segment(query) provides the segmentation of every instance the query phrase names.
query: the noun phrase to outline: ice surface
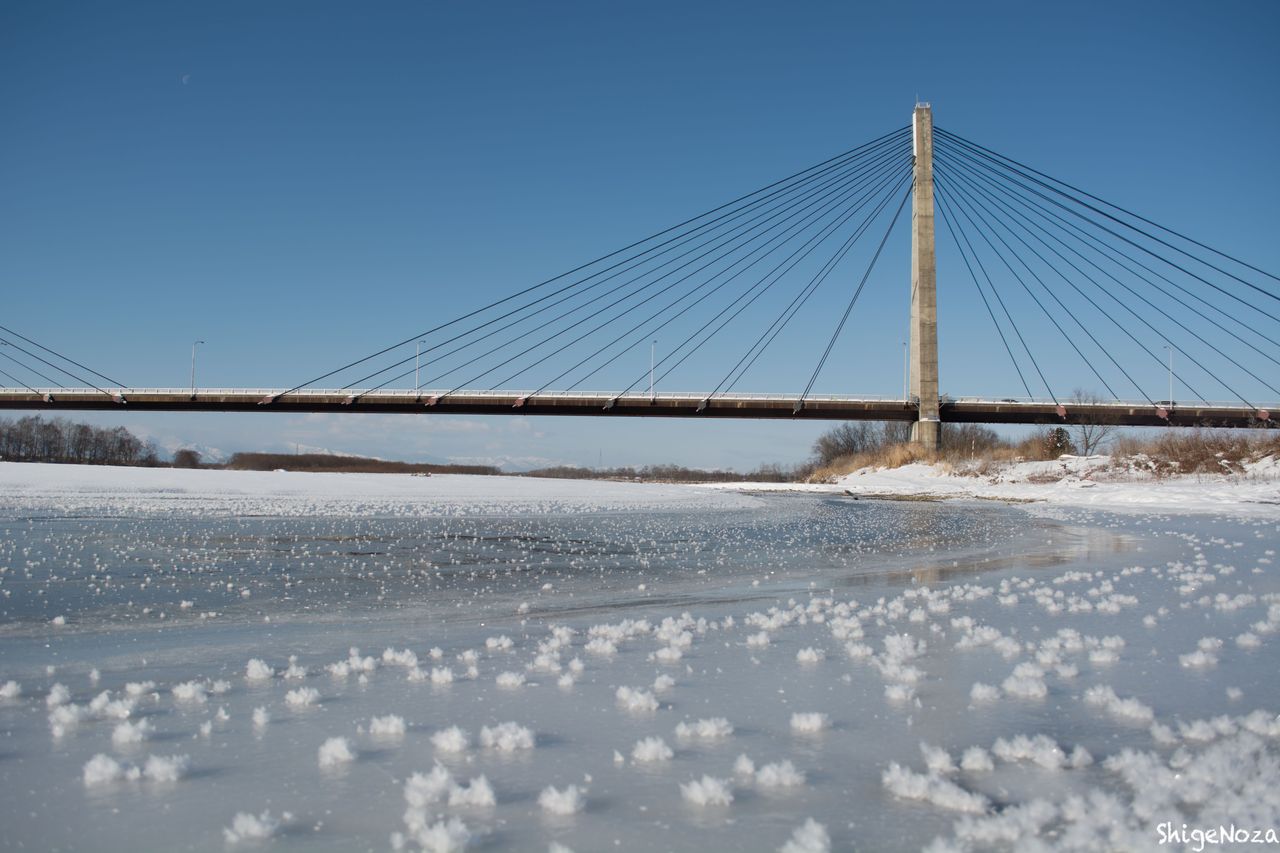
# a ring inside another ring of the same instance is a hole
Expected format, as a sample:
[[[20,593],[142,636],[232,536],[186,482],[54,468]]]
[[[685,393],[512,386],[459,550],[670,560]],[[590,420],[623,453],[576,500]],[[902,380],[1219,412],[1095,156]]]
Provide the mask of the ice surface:
[[[84,472],[0,465],[0,820],[7,845],[32,849],[226,849],[373,849],[782,850],[799,853],[836,849],[1156,849],[1157,821],[1280,825],[1280,590],[1274,561],[1280,513],[1257,504],[1204,517],[1133,502],[1124,516],[1058,502],[1027,510],[993,503],[858,502],[828,495],[746,495],[680,487],[328,475],[235,475],[231,472]]]

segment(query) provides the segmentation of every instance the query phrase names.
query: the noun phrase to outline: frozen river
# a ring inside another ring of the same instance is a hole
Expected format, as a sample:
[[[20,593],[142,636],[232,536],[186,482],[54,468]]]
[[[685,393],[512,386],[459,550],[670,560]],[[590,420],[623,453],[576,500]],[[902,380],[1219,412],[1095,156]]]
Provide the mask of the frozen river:
[[[1274,563],[1280,518],[1045,511],[987,502],[884,502],[830,496],[721,494],[686,488],[475,478],[153,472],[110,473],[0,464],[0,847],[33,850],[452,850],[753,850],[1118,848],[1163,850],[1161,827],[1280,829],[1280,588]]]

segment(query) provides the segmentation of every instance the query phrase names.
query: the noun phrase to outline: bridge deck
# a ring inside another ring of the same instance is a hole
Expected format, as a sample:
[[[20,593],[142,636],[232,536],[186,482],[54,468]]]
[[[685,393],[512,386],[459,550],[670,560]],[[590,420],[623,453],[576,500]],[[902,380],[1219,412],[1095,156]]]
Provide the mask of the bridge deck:
[[[918,412],[915,403],[893,398],[827,396],[810,397],[798,408],[798,395],[766,394],[728,394],[711,398],[695,393],[630,394],[619,396],[604,393],[548,392],[530,396],[528,392],[487,391],[425,392],[379,390],[362,394],[348,390],[305,390],[282,396],[282,389],[200,389],[193,395],[189,389],[0,389],[0,409],[46,411],[93,410],[123,411],[404,413],[464,415],[531,415],[767,419],[915,421]],[[1136,426],[1273,426],[1269,412],[1231,404],[1177,405],[1167,408],[1167,418],[1147,402],[1109,402],[1065,405],[1065,418],[1052,401],[1003,399],[942,398],[939,418],[944,422],[1023,424],[1103,423]]]

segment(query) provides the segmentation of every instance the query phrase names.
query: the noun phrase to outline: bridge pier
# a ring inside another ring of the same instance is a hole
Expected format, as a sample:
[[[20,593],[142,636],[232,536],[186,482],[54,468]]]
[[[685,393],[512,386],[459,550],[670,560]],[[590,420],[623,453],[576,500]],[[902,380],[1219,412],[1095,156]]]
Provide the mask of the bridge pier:
[[[927,450],[938,450],[940,442],[939,393],[937,331],[936,270],[932,163],[933,155],[933,135],[931,105],[917,102],[913,116],[913,157],[912,258],[909,345],[909,394],[918,402],[918,416],[912,428],[912,442]]]

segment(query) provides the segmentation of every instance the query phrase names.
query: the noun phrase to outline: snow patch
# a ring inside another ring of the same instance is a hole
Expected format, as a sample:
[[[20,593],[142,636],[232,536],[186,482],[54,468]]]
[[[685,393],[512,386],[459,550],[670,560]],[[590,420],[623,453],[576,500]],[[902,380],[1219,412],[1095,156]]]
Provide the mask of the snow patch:
[[[531,730],[512,721],[501,723],[491,728],[487,726],[481,728],[480,735],[480,745],[487,749],[495,749],[502,752],[509,752],[535,748],[535,738]]]
[[[733,734],[734,729],[727,719],[721,717],[701,719],[691,724],[682,722],[675,727],[675,733],[678,738],[687,739],[714,740],[726,738]]]
[[[674,756],[674,752],[661,737],[654,736],[641,739],[634,746],[631,752],[632,760],[638,763],[649,763],[668,761]]]
[[[549,814],[559,816],[569,816],[582,811],[585,806],[585,799],[582,791],[575,785],[571,784],[562,790],[549,786],[543,789],[538,798],[539,807]]]
[[[704,775],[701,779],[696,779],[687,783],[681,783],[680,787],[683,799],[690,804],[701,807],[729,806],[734,800],[729,781],[708,775]]]
[[[326,740],[318,750],[318,761],[321,768],[330,769],[339,767],[353,761],[356,757],[351,748],[350,741],[344,737],[333,737]]]
[[[779,848],[779,853],[830,853],[831,847],[831,839],[825,827],[812,818],[808,818],[801,826],[796,828],[789,840]]]
[[[248,841],[265,841],[273,837],[281,825],[280,821],[272,817],[272,813],[268,810],[256,815],[245,812],[240,812],[235,815],[229,828],[224,828],[223,833],[226,843],[233,845]]]
[[[790,728],[793,733],[801,735],[812,735],[820,733],[828,727],[830,722],[827,714],[819,712],[797,712],[790,715]]]
[[[431,741],[436,751],[449,754],[459,754],[465,752],[470,746],[470,737],[465,730],[455,725],[445,729],[438,731],[431,736]]]

